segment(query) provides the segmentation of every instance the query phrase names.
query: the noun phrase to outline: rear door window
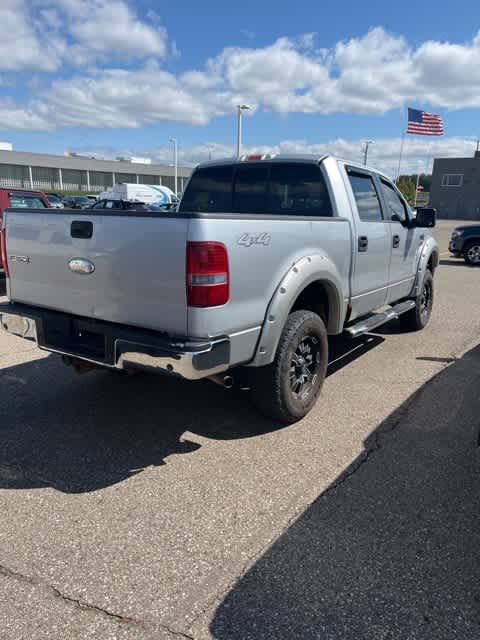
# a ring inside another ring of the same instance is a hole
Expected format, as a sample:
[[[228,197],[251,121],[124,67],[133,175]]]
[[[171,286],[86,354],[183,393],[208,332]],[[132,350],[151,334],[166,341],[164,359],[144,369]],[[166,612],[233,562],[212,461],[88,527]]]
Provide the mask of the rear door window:
[[[235,179],[233,191],[233,211],[237,213],[253,213],[262,214],[267,212],[267,188],[269,168],[269,164],[261,163],[256,164],[250,164],[238,165],[235,174]]]
[[[10,208],[48,208],[44,202],[40,197],[31,195],[13,194],[13,192],[10,196]]]
[[[375,187],[372,176],[368,174],[354,172],[349,170],[348,175],[357,206],[359,216],[362,221],[371,222],[378,222],[383,220],[380,203]]]
[[[270,179],[270,211],[275,214],[321,216],[329,217],[333,215],[330,197],[320,167],[316,164],[309,164],[295,163],[289,164],[283,163],[272,163]]]
[[[387,209],[387,220],[391,220],[393,215],[397,216],[398,220],[402,222],[407,222],[408,216],[406,206],[393,186],[387,181],[382,178],[381,181],[384,198]]]
[[[196,170],[189,183],[180,205],[179,211],[188,212],[204,212],[219,213],[232,211],[232,193],[233,165],[227,165],[223,166],[205,167]]]

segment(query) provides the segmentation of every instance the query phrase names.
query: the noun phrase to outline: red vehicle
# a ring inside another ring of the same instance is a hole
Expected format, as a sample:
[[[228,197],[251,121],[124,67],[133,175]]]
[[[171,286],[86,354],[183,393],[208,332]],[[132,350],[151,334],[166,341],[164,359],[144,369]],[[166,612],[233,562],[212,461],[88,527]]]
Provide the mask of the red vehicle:
[[[3,217],[4,211],[8,208],[20,208],[35,209],[52,208],[47,198],[43,192],[16,188],[0,187],[0,231],[2,227]],[[0,273],[3,272],[3,262],[1,252],[0,253]]]

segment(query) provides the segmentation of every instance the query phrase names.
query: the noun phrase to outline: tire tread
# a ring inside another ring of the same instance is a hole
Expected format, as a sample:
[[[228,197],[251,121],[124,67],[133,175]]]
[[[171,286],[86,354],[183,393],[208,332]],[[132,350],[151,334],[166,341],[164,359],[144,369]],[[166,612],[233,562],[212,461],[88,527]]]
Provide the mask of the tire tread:
[[[307,310],[299,310],[290,314],[283,331],[278,345],[274,361],[270,365],[256,369],[254,375],[253,400],[258,409],[264,414],[286,423],[293,423],[308,413],[308,410],[302,415],[292,414],[285,401],[282,388],[282,361],[292,342],[303,324],[313,319],[321,323],[319,327],[323,337],[325,355],[324,359],[328,360],[328,346],[325,350],[326,336],[326,330],[322,319],[316,314]],[[315,398],[316,401],[325,377],[327,363],[324,361],[322,371],[318,374],[322,377],[320,386]]]

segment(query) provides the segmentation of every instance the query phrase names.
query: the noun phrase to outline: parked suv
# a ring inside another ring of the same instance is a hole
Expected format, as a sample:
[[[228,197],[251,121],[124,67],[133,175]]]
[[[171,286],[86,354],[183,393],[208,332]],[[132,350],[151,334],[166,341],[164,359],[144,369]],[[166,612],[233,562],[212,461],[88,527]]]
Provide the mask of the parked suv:
[[[480,224],[472,225],[459,226],[453,229],[449,245],[449,249],[452,254],[457,257],[463,257],[466,263],[472,265],[480,265]]]
[[[36,341],[42,349],[65,355],[64,360],[80,370],[97,367],[128,370],[139,368],[194,380],[208,378],[229,385],[246,375],[258,408],[278,421],[292,422],[306,415],[318,399],[328,364],[328,336],[343,333],[355,337],[398,317],[405,330],[421,330],[428,324],[433,305],[435,272],[440,251],[430,229],[435,225],[435,211],[419,208],[415,217],[391,179],[377,171],[329,156],[247,156],[239,160],[228,159],[199,166],[190,179],[178,211],[172,213],[95,209],[51,213],[39,220],[35,213],[8,211],[2,237],[8,249],[9,303],[0,305],[0,325],[12,334]]]
[[[65,208],[76,209],[82,209],[91,207],[92,201],[88,197],[84,196],[67,196],[63,198],[63,203]]]
[[[47,208],[51,207],[45,193],[38,191],[20,189],[4,187],[6,188],[0,188],[0,228],[1,230],[3,215],[4,211],[8,208],[37,209]],[[3,272],[3,261],[0,253],[0,272]]]
[[[91,208],[95,210],[128,210],[145,211],[149,211],[151,207],[143,202],[133,202],[125,200],[119,200],[103,199],[93,204]]]

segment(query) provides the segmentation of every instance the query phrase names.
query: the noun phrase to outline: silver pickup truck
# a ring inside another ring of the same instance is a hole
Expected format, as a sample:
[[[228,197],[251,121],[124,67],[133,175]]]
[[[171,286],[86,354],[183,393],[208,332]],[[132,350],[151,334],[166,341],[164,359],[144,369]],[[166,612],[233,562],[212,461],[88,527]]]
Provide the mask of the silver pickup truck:
[[[103,210],[7,210],[2,231],[2,250],[6,267],[8,302],[0,306],[1,326],[10,333],[36,341],[42,349],[64,355],[64,360],[80,369],[99,366],[114,369],[148,369],[193,380],[208,378],[230,385],[237,374],[248,377],[255,402],[262,411],[280,421],[291,422],[303,417],[315,404],[325,376],[328,359],[328,336],[345,332],[355,337],[399,316],[405,330],[422,329],[429,321],[433,300],[433,275],[438,263],[438,247],[429,229],[435,225],[434,210],[418,210],[415,216],[393,183],[379,172],[329,156],[250,156],[198,165],[190,180],[177,213]]]

